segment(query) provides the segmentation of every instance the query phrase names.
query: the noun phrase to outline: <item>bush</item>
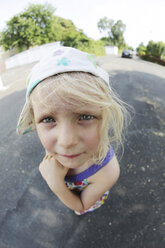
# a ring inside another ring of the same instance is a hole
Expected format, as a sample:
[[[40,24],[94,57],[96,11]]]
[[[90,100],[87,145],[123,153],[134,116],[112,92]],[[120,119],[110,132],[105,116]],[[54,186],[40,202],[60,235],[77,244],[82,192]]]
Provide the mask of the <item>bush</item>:
[[[153,56],[159,58],[160,60],[162,56],[165,52],[165,43],[161,42],[156,42],[158,43],[151,41],[150,41],[147,46],[146,48],[147,50],[147,55]]]
[[[105,49],[103,43],[100,41],[98,41],[90,40],[87,46],[82,46],[76,47],[79,49],[85,52],[91,53],[96,55],[94,56],[104,56],[105,54]]]
[[[157,43],[153,41],[149,41],[148,45],[145,47],[142,42],[137,49],[138,55],[143,59],[152,62],[165,66],[165,43],[161,42],[157,42]]]
[[[83,51],[86,52],[91,53],[96,55],[94,56],[101,56],[105,55],[105,52],[104,43],[101,41],[100,40],[96,41],[93,40],[84,35],[83,32],[79,31],[81,32],[70,34],[67,35],[62,42],[62,45],[67,46],[73,47]]]
[[[141,55],[140,57],[144,60],[152,62],[165,66],[165,60],[162,60],[155,56],[147,55]]]
[[[146,55],[146,48],[142,42],[137,49],[138,56],[142,57],[142,56]]]

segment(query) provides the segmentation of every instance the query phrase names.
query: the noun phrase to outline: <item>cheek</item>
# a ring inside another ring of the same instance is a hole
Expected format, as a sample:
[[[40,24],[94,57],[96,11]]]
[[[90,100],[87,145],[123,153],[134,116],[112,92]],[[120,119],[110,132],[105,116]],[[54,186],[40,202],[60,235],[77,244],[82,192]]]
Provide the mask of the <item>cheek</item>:
[[[44,148],[48,151],[52,151],[52,150],[54,147],[54,139],[53,139],[51,134],[50,132],[46,132],[42,130],[38,129],[37,130],[38,136]]]
[[[83,136],[82,134],[83,140],[84,142],[89,149],[90,151],[95,152],[97,150],[100,140],[100,134],[99,129],[96,125],[95,129],[94,127],[89,130],[87,131],[89,132],[83,132]]]

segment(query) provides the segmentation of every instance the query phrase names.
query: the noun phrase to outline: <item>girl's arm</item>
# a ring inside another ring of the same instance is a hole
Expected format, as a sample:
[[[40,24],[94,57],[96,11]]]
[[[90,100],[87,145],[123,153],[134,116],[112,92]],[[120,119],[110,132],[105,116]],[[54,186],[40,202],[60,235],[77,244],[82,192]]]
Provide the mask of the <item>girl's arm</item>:
[[[120,170],[119,171],[119,166],[117,160],[114,155],[112,160],[101,170],[91,177],[91,181],[90,183],[81,194],[80,196],[76,195],[68,189],[65,183],[64,179],[68,171],[68,169],[59,164],[51,155],[51,158],[47,158],[43,160],[39,167],[40,172],[50,188],[66,206],[78,212],[86,210],[90,208],[104,193],[106,191],[112,187],[118,179]]]
[[[71,209],[79,212],[84,211],[83,201],[82,203],[81,199],[80,196],[79,196],[75,194],[69,189],[68,188],[65,184],[65,182],[63,182],[59,183],[57,187],[52,188],[52,190],[65,205]]]
[[[84,209],[83,203],[82,202],[79,196],[70,191],[66,185],[64,179],[69,169],[61,165],[52,155],[48,154],[47,154],[42,161],[39,166],[39,170],[42,176],[45,180],[50,188],[58,197],[65,205],[73,210],[79,211],[83,211]]]
[[[110,162],[95,174],[88,179],[89,187],[88,185],[85,189],[81,194],[81,199],[85,208],[86,209],[90,208],[106,191],[112,188],[117,181],[119,177],[120,173],[120,169],[119,164],[115,155],[114,155]]]

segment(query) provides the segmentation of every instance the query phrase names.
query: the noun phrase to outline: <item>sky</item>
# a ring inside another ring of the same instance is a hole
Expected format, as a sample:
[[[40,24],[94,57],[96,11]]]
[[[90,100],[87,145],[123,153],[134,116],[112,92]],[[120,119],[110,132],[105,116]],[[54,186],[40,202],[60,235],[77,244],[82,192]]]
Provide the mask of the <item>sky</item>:
[[[39,0],[0,0],[0,32],[5,28],[5,23],[12,17],[17,14],[21,12],[31,3],[40,4],[49,3],[55,7],[56,9],[54,14],[61,17],[72,20],[76,27],[83,30],[84,33],[89,37],[96,40],[101,38],[104,35],[98,31],[97,24],[101,18],[106,17],[115,21],[120,20],[126,25],[126,30],[124,36],[126,43],[134,48],[138,47],[138,46],[142,41],[146,46],[149,40],[152,40],[156,42],[161,41],[165,42],[165,0],[49,0],[45,1]]]

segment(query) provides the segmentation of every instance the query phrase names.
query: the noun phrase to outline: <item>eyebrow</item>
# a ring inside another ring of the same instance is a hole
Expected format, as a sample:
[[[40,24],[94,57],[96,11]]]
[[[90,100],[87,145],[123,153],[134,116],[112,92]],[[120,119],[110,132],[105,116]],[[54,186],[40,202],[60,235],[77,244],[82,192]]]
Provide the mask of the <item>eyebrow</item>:
[[[90,115],[94,115],[99,116],[101,115],[101,111],[97,109],[75,109],[77,110],[72,110],[71,112],[76,115],[86,114]],[[39,120],[44,118],[48,116],[51,116],[58,115],[58,110],[51,110],[51,109],[47,111],[45,110],[41,110],[41,112],[39,112],[39,113],[36,117],[37,120]]]
[[[75,114],[94,114],[98,115],[101,114],[101,111],[97,110],[91,110],[93,109],[89,110],[91,109],[85,110],[86,109],[82,109],[78,110],[75,110],[69,111]],[[54,110],[55,111],[49,110],[51,111],[42,111],[41,109],[41,113],[40,111],[39,116],[43,116],[48,115],[46,116],[51,115],[49,116],[53,115],[57,115],[58,113],[58,111]]]
[[[95,107],[91,108],[93,107],[88,107],[84,108],[74,108],[76,109],[71,112],[76,113],[82,114],[80,113],[87,113],[85,114],[89,113],[88,114],[94,113],[98,114],[101,113],[101,109]]]
[[[40,112],[35,116],[34,116],[37,122],[47,117],[53,116],[55,114],[51,112]]]
[[[101,113],[101,111],[95,110],[80,110],[78,111],[73,111],[74,114],[87,114],[92,115],[90,114],[96,115],[100,115]]]

